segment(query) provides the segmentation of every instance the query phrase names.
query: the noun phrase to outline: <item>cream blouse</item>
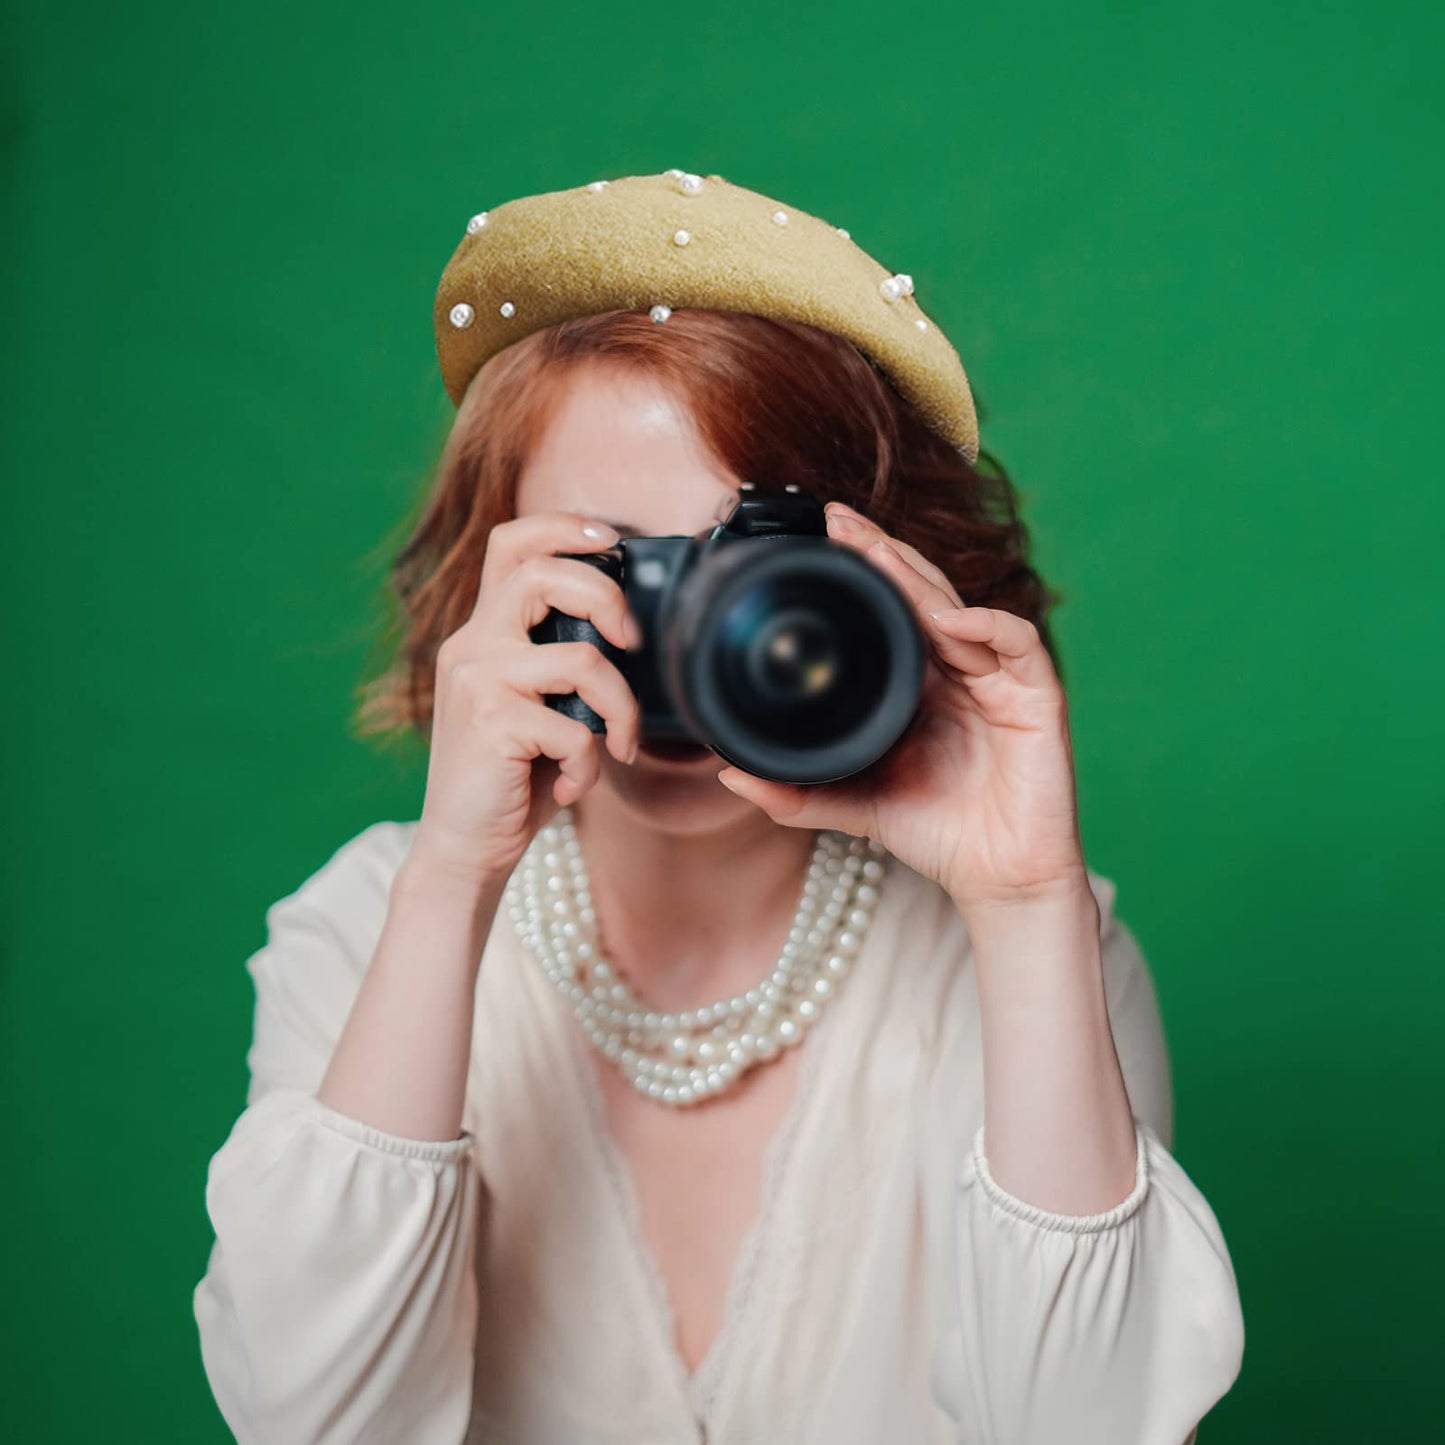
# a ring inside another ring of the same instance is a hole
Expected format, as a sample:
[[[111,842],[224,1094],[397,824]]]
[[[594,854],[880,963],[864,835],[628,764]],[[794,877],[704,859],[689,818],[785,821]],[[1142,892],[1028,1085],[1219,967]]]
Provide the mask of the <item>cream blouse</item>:
[[[1135,938],[1113,913],[1114,883],[1090,871],[1100,911],[1110,1021],[1137,1124],[1137,1183],[1114,1209],[1087,1217],[1052,1214],[1007,1194],[990,1176],[984,1151],[980,1018],[966,927],[944,889],[893,859],[856,966],[804,1041],[796,1103],[767,1153],[763,1206],[738,1258],[721,1333],[694,1374],[678,1352],[662,1276],[646,1244],[628,1168],[604,1126],[596,1056],[500,907],[481,961],[463,1133],[452,1141],[393,1136],[323,1105],[314,1097],[384,923],[392,877],[408,852],[416,823],[383,821],[366,828],[267,913],[268,941],[246,962],[257,993],[247,1104],[209,1165],[205,1199],[216,1238],[193,1300],[204,1368],[221,1412],[242,1445],[456,1445],[460,1441],[531,1445],[933,1445],[1183,1445],[1240,1372],[1244,1327],[1232,1261],[1211,1207],[1171,1153],[1172,1084],[1154,987]]]

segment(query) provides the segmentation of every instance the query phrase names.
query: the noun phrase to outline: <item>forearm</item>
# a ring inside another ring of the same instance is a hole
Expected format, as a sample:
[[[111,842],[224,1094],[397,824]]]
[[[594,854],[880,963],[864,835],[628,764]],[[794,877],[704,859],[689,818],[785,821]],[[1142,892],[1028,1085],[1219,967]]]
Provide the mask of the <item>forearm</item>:
[[[402,864],[392,883],[388,913],[378,943],[318,1091],[319,1100],[344,1114],[405,1138],[446,1141],[460,1135],[471,1047],[476,983],[481,954],[505,885],[504,880],[471,880],[431,869],[415,855]]]
[[[1001,1187],[1026,1202],[1063,1214],[1090,1214],[1108,1210],[1128,1196],[1135,1180],[1135,1126],[1111,1031],[1104,984],[1098,904],[1082,875],[1077,885],[1041,899],[961,909],[972,940],[981,1013],[985,1110],[985,1146],[990,1171]]]

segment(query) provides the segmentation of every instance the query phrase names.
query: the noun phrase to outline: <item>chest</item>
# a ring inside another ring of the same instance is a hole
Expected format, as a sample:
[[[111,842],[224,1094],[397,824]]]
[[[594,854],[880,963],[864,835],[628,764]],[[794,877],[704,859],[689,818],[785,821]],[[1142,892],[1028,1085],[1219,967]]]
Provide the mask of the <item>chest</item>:
[[[639,1248],[662,1289],[673,1320],[676,1347],[689,1371],[696,1371],[722,1329],[748,1235],[762,1219],[769,1156],[797,1097],[801,1049],[793,1049],[747,1075],[732,1092],[696,1107],[676,1109],[638,1095],[614,1068],[599,1060],[596,1071],[610,1148],[623,1169],[622,1186],[632,1192]]]

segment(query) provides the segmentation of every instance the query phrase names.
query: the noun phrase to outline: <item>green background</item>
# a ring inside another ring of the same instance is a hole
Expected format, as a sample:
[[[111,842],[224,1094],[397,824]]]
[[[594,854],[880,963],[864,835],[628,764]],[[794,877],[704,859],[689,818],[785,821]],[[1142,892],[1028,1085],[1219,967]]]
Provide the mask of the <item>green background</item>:
[[[1153,964],[1175,1067],[1178,1157],[1216,1208],[1239,1274],[1248,1332],[1242,1377],[1200,1431],[1205,1442],[1401,1440],[1437,1413],[1441,1160],[1438,615],[1441,268],[1439,6],[1400,3],[680,6],[275,5],[18,3],[5,23],[5,602],[8,631],[0,1071],[6,1135],[6,1371],[0,1433],[15,1442],[224,1440],[201,1367],[190,1299],[209,1247],[204,1168],[242,1107],[253,995],[242,961],[263,939],[263,910],[372,820],[417,816],[425,759],[350,738],[351,693],[373,663],[387,545],[424,484],[451,413],[435,370],[429,306],[468,215],[523,194],[674,166],[731,179],[825,216],[898,271],[954,339],[984,406],[984,438],[1017,479],[1043,572],[1067,597],[1054,619],[1069,675],[1085,843]]]

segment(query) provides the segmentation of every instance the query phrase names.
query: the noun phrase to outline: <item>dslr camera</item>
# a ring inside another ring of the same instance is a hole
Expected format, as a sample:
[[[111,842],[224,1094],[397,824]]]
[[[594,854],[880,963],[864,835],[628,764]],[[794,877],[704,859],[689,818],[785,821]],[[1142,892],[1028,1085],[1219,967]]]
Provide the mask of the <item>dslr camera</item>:
[[[769,490],[744,481],[737,503],[726,519],[693,535],[626,537],[605,551],[567,555],[598,567],[616,580],[644,632],[644,643],[633,652],[615,646],[589,622],[554,609],[528,632],[534,642],[590,640],[617,666],[639,701],[641,741],[703,744],[731,765],[763,778],[803,784],[833,781],[861,771],[889,750],[915,717],[923,687],[928,647],[909,600],[891,580],[861,554],[828,537],[823,504],[793,484]],[[545,695],[547,705],[604,733],[604,720],[575,693]]]

